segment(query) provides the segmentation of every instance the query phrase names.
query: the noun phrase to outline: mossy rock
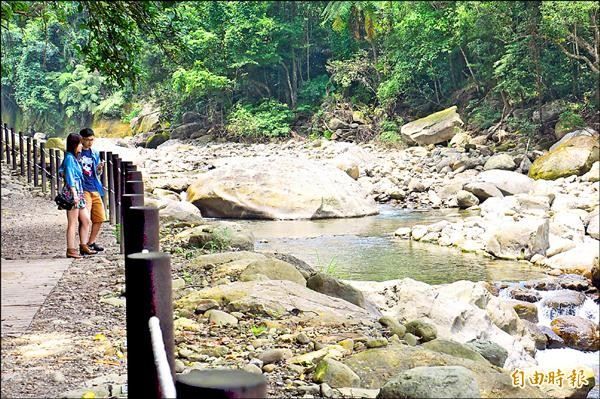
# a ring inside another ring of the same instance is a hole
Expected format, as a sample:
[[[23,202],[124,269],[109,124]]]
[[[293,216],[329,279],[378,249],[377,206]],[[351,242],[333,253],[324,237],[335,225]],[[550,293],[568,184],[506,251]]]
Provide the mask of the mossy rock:
[[[580,115],[571,113],[563,113],[560,117],[554,128],[555,132],[555,137],[559,140],[563,137],[568,133],[581,128],[585,127],[585,122]]]
[[[530,169],[529,174],[530,178],[539,179],[554,180],[558,178],[573,175],[582,175],[589,171],[594,163],[599,160],[599,152],[600,148],[597,136],[576,136],[566,141],[548,153],[535,160]]]
[[[159,133],[152,136],[147,139],[145,148],[154,149],[158,147],[161,144],[167,141],[170,137],[168,133],[166,132],[162,132],[164,133]]]
[[[53,149],[58,150],[65,151],[66,147],[65,141],[61,138],[56,137],[52,137],[47,140],[45,144],[45,148],[48,149]]]
[[[488,361],[479,353],[466,345],[454,341],[442,339],[436,339],[428,342],[425,342],[422,346],[427,349],[433,351],[447,354],[456,357],[472,360],[478,362],[483,362],[488,363]]]

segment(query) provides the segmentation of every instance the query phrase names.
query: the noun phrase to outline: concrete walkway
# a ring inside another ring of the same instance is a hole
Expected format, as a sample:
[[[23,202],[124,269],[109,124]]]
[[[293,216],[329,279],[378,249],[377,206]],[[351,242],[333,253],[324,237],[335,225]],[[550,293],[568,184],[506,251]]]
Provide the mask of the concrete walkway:
[[[1,273],[1,332],[3,337],[7,335],[17,335],[26,332],[35,315],[47,297],[71,263],[71,259],[37,259],[15,260],[3,260],[0,267]]]

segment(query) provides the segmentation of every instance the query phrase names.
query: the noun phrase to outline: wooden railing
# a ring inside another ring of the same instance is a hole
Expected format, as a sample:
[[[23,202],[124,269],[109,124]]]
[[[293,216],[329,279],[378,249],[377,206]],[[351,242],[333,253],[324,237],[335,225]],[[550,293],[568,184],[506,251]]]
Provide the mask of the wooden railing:
[[[169,254],[159,252],[159,213],[156,207],[144,206],[144,188],[143,175],[132,162],[122,160],[118,154],[102,151],[100,155],[105,162],[101,180],[104,190],[104,205],[109,215],[109,223],[119,230],[120,253],[125,257],[127,354],[128,396],[134,398],[151,398],[174,397],[173,391],[179,399],[205,397],[238,398],[266,398],[266,381],[263,376],[239,370],[196,370],[175,379],[171,263]],[[64,184],[58,173],[59,167],[64,156],[64,149],[45,149],[45,142],[15,131],[3,123],[0,138],[0,160],[35,187],[41,187],[41,191],[53,200]]]

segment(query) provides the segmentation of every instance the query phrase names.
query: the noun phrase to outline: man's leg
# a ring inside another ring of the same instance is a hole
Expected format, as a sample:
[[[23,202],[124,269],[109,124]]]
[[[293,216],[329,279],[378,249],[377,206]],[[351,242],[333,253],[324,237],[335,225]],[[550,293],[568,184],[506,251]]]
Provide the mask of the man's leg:
[[[101,251],[104,249],[96,245],[96,240],[100,231],[102,224],[105,220],[105,216],[104,207],[102,200],[98,192],[94,192],[89,194],[92,198],[91,203],[91,210],[90,212],[92,223],[91,231],[89,239],[89,243],[92,244],[97,251]]]

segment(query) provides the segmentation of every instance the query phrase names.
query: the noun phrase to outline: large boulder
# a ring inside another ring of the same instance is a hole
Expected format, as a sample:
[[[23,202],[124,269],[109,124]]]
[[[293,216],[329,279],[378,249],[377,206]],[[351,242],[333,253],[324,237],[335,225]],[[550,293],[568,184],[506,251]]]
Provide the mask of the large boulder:
[[[160,109],[155,104],[151,103],[146,103],[143,107],[139,114],[131,120],[130,124],[131,132],[135,135],[152,131],[156,131],[160,126],[160,116],[161,118]]]
[[[564,177],[572,175],[582,175],[589,171],[594,163],[599,160],[600,145],[598,142],[598,136],[576,136],[567,140],[546,154],[536,159],[530,169],[529,176],[535,179],[539,179],[554,180],[560,177]]]
[[[196,222],[202,221],[202,215],[198,208],[187,202],[183,201],[176,201],[171,199],[163,198],[159,207],[159,216],[162,221],[173,221]]]
[[[535,254],[545,255],[546,251],[549,246],[549,219],[525,218],[517,222],[506,220],[501,221],[490,228],[485,234],[486,250],[498,258],[515,260],[516,259],[524,259],[529,260]]]
[[[46,149],[53,149],[61,151],[65,151],[66,150],[66,146],[65,141],[61,138],[55,137],[51,137],[46,141],[45,146]]]
[[[315,292],[303,286],[290,281],[282,280],[268,280],[264,281],[236,282],[192,292],[178,300],[175,304],[175,309],[187,313],[193,313],[198,303],[206,299],[212,299],[218,302],[222,306],[226,306],[229,311],[235,311],[273,317],[279,317],[296,314],[306,323],[312,325],[352,325],[359,324],[366,320],[376,320],[365,310],[346,301]]]
[[[205,125],[195,122],[184,124],[172,130],[170,137],[173,139],[187,139],[191,137],[195,133],[203,129]]]
[[[544,263],[544,265],[552,268],[561,270],[564,273],[574,273],[589,276],[596,260],[600,255],[600,241],[586,237],[586,239],[582,244],[578,244],[575,248],[559,253],[547,259]]]
[[[435,113],[425,117],[406,124],[401,127],[400,133],[407,141],[422,145],[436,144],[442,142],[447,141],[453,138],[455,134],[461,131],[460,127],[464,124],[457,112],[457,107],[455,106]]]
[[[572,138],[580,136],[589,137],[597,137],[598,133],[593,129],[588,127],[583,129],[570,132],[566,134],[550,147],[548,151],[552,151],[556,148]]]
[[[285,280],[292,281],[300,285],[306,285],[306,281],[300,272],[292,265],[286,262],[276,259],[269,258],[271,259],[259,260],[255,261],[249,264],[245,270],[240,274],[240,281],[248,281],[257,280],[257,276],[263,276],[271,280]]]
[[[378,210],[374,202],[356,181],[340,170],[330,165],[325,165],[314,161],[284,158],[238,158],[233,162],[205,173],[187,189],[187,199],[201,209],[203,215],[207,217],[278,219],[313,219],[343,217],[355,217],[377,214]]]
[[[475,178],[475,182],[490,183],[500,190],[505,195],[513,195],[521,193],[528,193],[533,187],[533,180],[526,176],[516,172],[495,169],[482,172]]]
[[[474,339],[484,339],[494,342],[506,349],[509,353],[505,367],[525,367],[535,364],[530,354],[535,350],[535,342],[523,323],[512,307],[490,293],[483,282],[477,283],[464,281],[438,286],[432,286],[407,278],[401,280],[393,280],[382,282],[353,281],[348,283],[363,291],[365,297],[376,305],[385,316],[391,317],[403,323],[418,320],[434,325],[437,331],[437,338],[449,339],[462,343],[468,342]]]
[[[313,377],[313,381],[320,383],[326,383],[333,388],[344,387],[360,387],[360,378],[346,365],[336,360],[328,358],[324,358],[316,367]]]
[[[360,307],[369,310],[375,314],[379,314],[378,310],[371,304],[365,300],[363,293],[350,285],[338,280],[333,277],[323,273],[316,273],[307,280],[307,287],[313,290],[321,293],[327,295],[343,299]]]
[[[424,398],[479,398],[480,394],[475,375],[467,368],[460,366],[440,366],[436,367],[416,367],[412,369],[401,373],[393,379],[388,382],[382,387],[377,399],[386,399],[405,398],[409,399]]]
[[[513,386],[509,372],[505,371],[486,362],[475,361],[459,357],[455,357],[448,354],[428,350],[424,348],[393,344],[383,348],[369,349],[350,356],[343,362],[347,365],[360,377],[362,386],[366,388],[381,388],[389,381],[400,373],[419,367],[446,366],[458,366],[466,368],[472,372],[479,388],[478,393],[481,397],[510,398],[538,398],[545,397],[538,390],[527,385],[523,388]],[[394,395],[389,397],[402,397]],[[436,397],[449,397],[444,395]]]
[[[577,316],[561,316],[551,321],[551,329],[564,340],[567,346],[580,350],[587,351],[596,351],[600,350],[600,331],[597,324],[587,319]]]

